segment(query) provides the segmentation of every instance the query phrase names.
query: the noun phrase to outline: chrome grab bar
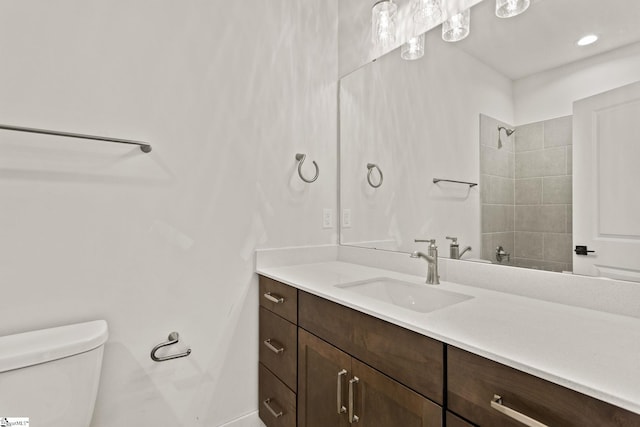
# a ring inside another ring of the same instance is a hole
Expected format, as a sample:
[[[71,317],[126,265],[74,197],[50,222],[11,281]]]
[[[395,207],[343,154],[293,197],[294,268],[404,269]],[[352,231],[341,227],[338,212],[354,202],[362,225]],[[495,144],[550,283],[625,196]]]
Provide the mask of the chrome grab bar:
[[[283,352],[285,350],[283,346],[277,347],[272,344],[273,341],[270,338],[263,341],[264,345],[270,350],[274,352],[275,354],[279,354]]]
[[[342,414],[347,412],[347,408],[343,405],[342,404],[343,399],[342,392],[342,382],[343,384],[342,377],[343,377],[347,374],[347,370],[343,369],[337,373],[337,412],[338,414]]]
[[[548,427],[547,425],[540,422],[519,412],[507,407],[503,405],[502,397],[498,395],[494,395],[494,396],[490,403],[491,408],[492,408],[503,414],[524,425],[530,427]]]
[[[280,304],[284,302],[284,297],[282,297],[276,294],[272,294],[271,292],[268,292],[262,295],[270,301],[276,304]]]
[[[156,356],[156,352],[161,348],[169,346],[175,344],[179,341],[179,336],[178,332],[171,332],[168,337],[168,341],[157,345],[151,350],[150,356],[152,360],[156,362],[160,362],[178,358],[189,356],[191,353],[191,348],[187,349],[185,352],[177,354],[166,356]]]
[[[298,173],[300,177],[304,182],[308,183],[312,183],[316,181],[319,175],[319,168],[316,162],[312,161],[316,171],[314,177],[310,179],[307,179],[303,176],[301,168],[306,158],[306,154],[298,153],[297,153],[295,157],[295,159],[299,162],[298,167]]]
[[[368,171],[367,176],[367,180],[370,186],[374,188],[378,188],[382,185],[383,181],[383,174],[381,170],[378,165],[372,163],[368,163],[367,165]],[[372,172],[375,168],[377,170],[380,177],[379,182],[378,184],[373,184],[371,177]]]
[[[271,402],[271,398],[269,398],[263,401],[263,403],[264,407],[275,417],[273,418],[278,418],[284,415],[282,410],[281,410],[277,412],[272,408],[270,404]]]

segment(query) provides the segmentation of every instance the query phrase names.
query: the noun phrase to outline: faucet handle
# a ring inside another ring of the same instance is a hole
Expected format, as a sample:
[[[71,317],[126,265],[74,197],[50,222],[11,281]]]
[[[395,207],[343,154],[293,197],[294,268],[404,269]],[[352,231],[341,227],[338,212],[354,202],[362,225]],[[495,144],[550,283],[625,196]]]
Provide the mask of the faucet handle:
[[[423,242],[421,243],[426,243],[435,244],[436,240],[437,239],[414,239],[414,242],[418,243]]]
[[[446,236],[446,239],[452,240],[451,246],[452,245],[458,245],[457,239],[459,238],[455,237]]]

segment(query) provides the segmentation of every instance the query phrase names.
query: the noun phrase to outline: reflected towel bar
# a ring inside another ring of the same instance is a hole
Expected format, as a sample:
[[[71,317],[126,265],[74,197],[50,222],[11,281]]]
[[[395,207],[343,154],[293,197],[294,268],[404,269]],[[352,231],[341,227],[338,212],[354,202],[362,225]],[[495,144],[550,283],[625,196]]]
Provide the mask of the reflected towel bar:
[[[434,184],[443,181],[441,182],[446,182],[457,183],[462,184],[469,185],[470,188],[478,185],[477,183],[461,181],[452,180],[435,178],[434,177],[433,182]]]
[[[49,135],[66,137],[84,139],[123,144],[135,145],[139,146],[142,152],[147,153],[151,152],[153,148],[149,144],[142,142],[131,140],[90,135],[74,133],[56,131],[32,128],[15,126],[5,125],[0,124],[0,129],[14,131],[31,133]]]

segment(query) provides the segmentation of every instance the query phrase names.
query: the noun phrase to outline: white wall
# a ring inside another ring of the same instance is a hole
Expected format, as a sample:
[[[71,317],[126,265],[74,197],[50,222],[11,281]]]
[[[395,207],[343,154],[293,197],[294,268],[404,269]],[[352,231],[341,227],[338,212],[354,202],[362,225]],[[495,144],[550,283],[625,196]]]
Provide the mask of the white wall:
[[[640,80],[640,43],[636,43],[599,55],[527,77],[514,82],[515,122],[518,125],[541,121],[573,114],[573,102],[594,95]]]
[[[110,329],[93,426],[218,425],[257,409],[257,280],[254,270],[254,248],[335,243],[337,229],[321,229],[322,208],[336,209],[336,148],[337,0],[204,1],[134,0],[127,1],[81,0],[2,2],[0,6],[0,122],[150,141],[154,150],[149,156],[125,146],[0,131],[0,275],[2,319],[0,335],[99,318],[107,319]],[[194,352],[190,357],[164,363],[151,362],[148,351],[175,329]],[[318,182],[306,185],[296,177],[294,153],[305,152],[321,166]]]
[[[415,61],[403,61],[397,50],[341,80],[341,207],[352,210],[352,228],[343,230],[343,242],[358,244],[373,241],[395,241],[399,250],[407,251],[426,248],[426,244],[414,244],[414,238],[437,238],[441,253],[448,258],[446,235],[459,236],[461,247],[471,245],[475,251],[468,255],[478,258],[480,254],[480,206],[478,189],[458,184],[433,184],[433,178],[479,182],[479,116],[481,112],[510,123],[513,119],[511,81],[458,48],[441,40],[439,32],[430,32],[427,38],[425,58]],[[384,174],[383,186],[375,190],[368,185],[366,179],[366,166],[369,162],[379,164]]]

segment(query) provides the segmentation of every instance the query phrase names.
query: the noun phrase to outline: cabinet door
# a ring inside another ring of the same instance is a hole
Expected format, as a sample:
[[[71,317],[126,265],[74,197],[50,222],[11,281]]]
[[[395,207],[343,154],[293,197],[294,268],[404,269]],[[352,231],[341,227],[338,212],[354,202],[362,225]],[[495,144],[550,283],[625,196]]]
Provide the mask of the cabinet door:
[[[355,359],[352,359],[352,377],[357,378],[357,383],[353,384],[354,413],[359,418],[358,423],[361,427],[441,427],[443,414],[441,407],[397,382]]]
[[[349,427],[346,410],[347,402],[347,384],[351,376],[351,357],[343,352],[305,331],[299,328],[298,337],[298,427]]]

